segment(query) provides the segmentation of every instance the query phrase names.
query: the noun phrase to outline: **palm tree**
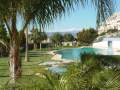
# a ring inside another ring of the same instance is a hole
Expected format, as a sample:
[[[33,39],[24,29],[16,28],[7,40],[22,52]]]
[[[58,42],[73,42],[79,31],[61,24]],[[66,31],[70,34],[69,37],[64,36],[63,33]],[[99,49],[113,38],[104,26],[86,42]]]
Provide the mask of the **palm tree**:
[[[25,61],[28,62],[29,61],[28,56],[28,28],[26,28],[25,32],[26,40],[26,44],[25,57]]]
[[[22,69],[21,71],[21,66],[19,54],[19,50],[20,42],[19,43],[20,37],[18,32],[17,23],[20,19],[21,17],[21,21],[23,25],[22,29],[23,33],[24,31],[28,25],[29,24],[33,21],[37,22],[39,25],[44,27],[45,25],[51,23],[49,22],[53,22],[53,18],[54,19],[58,16],[60,16],[67,11],[71,10],[69,9],[74,7],[73,6],[79,2],[81,2],[81,4],[86,3],[84,2],[88,0],[0,0],[0,22],[3,22],[6,26],[9,33],[10,39],[10,58],[9,62],[10,68],[10,75],[12,80],[14,81],[21,75]],[[98,15],[98,21],[104,20],[105,18],[111,14],[112,8],[111,3],[112,5],[112,0],[91,0],[94,4],[98,10],[97,9]]]
[[[37,48],[37,45],[39,36],[38,33],[38,29],[34,29],[34,27],[33,27],[31,36],[30,37],[30,38],[33,42],[34,46],[34,50],[38,49]]]
[[[41,45],[42,41],[47,40],[47,34],[43,31],[39,31],[38,34],[39,34],[38,41],[40,45],[39,48],[40,46],[40,51],[41,49]]]
[[[0,52],[2,57],[3,56],[3,52],[6,53],[8,50],[9,47],[8,47],[9,40],[8,41],[9,37],[7,36],[7,30],[5,29],[5,26],[2,23],[0,24]],[[5,42],[7,42],[5,43]],[[4,49],[6,49],[4,50]],[[7,43],[7,44],[6,43]]]
[[[61,46],[62,45],[63,37],[60,33],[54,33],[51,37],[51,41],[54,43],[55,47]]]
[[[39,42],[40,46],[40,50],[41,48],[41,43],[42,41],[47,39],[47,36],[45,32],[40,30],[39,32],[38,29],[34,29],[34,27],[32,31],[31,37],[30,37],[33,42],[34,46],[34,49],[37,49],[37,45]]]

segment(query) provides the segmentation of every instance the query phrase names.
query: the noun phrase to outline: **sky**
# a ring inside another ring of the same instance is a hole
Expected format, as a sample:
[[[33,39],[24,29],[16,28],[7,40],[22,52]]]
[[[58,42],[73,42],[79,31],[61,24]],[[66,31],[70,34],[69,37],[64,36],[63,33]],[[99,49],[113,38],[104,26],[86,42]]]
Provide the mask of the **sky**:
[[[79,31],[84,28],[91,28],[89,27],[95,28],[96,26],[96,10],[89,4],[90,5],[86,5],[86,7],[82,8],[84,7],[76,7],[75,10],[68,14],[66,12],[66,15],[59,19],[55,20],[54,24],[48,25],[50,26],[46,28],[45,31],[48,32],[60,32]],[[120,4],[119,6],[120,0],[116,0],[116,6],[115,10],[117,10],[114,12],[120,12]]]

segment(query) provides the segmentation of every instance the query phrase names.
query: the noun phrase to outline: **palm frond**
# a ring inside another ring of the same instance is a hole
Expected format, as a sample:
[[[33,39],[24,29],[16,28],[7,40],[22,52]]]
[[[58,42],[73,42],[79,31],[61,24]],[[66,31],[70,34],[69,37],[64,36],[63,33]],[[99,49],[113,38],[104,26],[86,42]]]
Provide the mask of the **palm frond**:
[[[0,43],[6,47],[7,49],[8,47],[8,45],[6,41],[1,39],[0,38]]]
[[[95,7],[97,11],[97,21],[96,22],[98,26],[104,21],[107,19],[105,18],[107,18],[113,14],[114,10],[114,5],[115,7],[114,0],[92,0],[92,2]]]

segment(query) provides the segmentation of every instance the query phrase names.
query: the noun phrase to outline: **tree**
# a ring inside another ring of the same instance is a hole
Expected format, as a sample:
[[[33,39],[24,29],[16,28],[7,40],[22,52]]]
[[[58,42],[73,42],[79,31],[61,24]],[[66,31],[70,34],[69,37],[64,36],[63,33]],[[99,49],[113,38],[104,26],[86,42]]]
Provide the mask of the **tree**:
[[[7,53],[9,46],[8,48],[8,44],[3,43],[5,42],[7,43],[9,42],[9,37],[7,35],[7,30],[6,30],[4,25],[2,24],[0,24],[0,54],[2,57],[4,52],[4,54]],[[5,41],[3,42],[1,41]]]
[[[19,31],[20,41],[20,45],[22,52],[24,49],[25,53],[25,61],[28,62],[29,61],[28,58],[28,29],[27,27],[24,33],[22,32],[24,31]]]
[[[29,61],[28,56],[28,29],[27,27],[24,33],[25,33],[26,40],[25,38],[26,42],[26,46],[24,47],[26,47],[25,54],[25,61],[28,62]]]
[[[21,31],[19,31],[20,39],[20,46],[24,46],[26,42],[26,37],[25,33],[24,33]]]
[[[58,46],[62,45],[63,37],[60,33],[54,33],[51,37],[51,41],[56,45],[54,46]]]
[[[34,46],[34,49],[37,49],[37,45],[39,36],[38,33],[38,29],[34,29],[33,27],[32,32],[32,33],[30,37],[33,42]]]
[[[0,24],[0,39],[6,40],[6,42],[8,38],[7,35],[7,31],[4,25],[5,24]]]
[[[93,42],[97,37],[97,31],[92,28],[88,29],[85,30],[84,28],[81,32],[77,33],[77,38],[78,42],[82,45],[88,45],[93,43]]]
[[[40,31],[37,29],[33,29],[32,31],[31,38],[32,42],[33,40],[34,45],[34,49],[37,49],[37,44],[40,43],[40,50],[41,48],[41,43],[42,41],[47,39],[47,34],[43,31],[40,30]]]
[[[20,37],[18,31],[17,24],[18,26],[17,22],[21,20],[18,19],[18,17],[21,17],[22,19],[21,21],[23,25],[22,29],[23,33],[24,31],[28,25],[29,24],[34,21],[38,23],[39,25],[44,27],[47,24],[54,21],[52,20],[54,19],[58,16],[62,16],[61,15],[66,12],[64,11],[69,11],[71,7],[72,9],[73,7],[73,5],[80,1],[82,5],[84,2],[85,4],[84,0],[48,0],[0,0],[0,22],[2,22],[6,25],[10,38],[10,61],[10,72],[11,80],[14,81],[20,76],[21,76],[21,66],[19,54],[20,41]],[[95,5],[98,10],[97,11],[97,15],[98,17],[97,22],[103,21],[106,17],[107,16],[111,15],[112,8],[113,8],[111,4],[112,4],[112,1],[110,0],[96,0],[94,1],[92,0],[93,4]],[[86,1],[88,0],[85,0]]]
[[[106,33],[108,33],[109,34],[118,32],[118,29],[109,29],[109,31],[108,29]]]
[[[39,32],[38,29],[33,29],[32,31],[31,38],[32,42],[33,40],[34,45],[34,49],[37,49],[37,45],[39,42],[40,46],[40,50],[41,48],[41,43],[42,41],[47,39],[47,37],[46,33],[40,30]]]
[[[74,36],[72,34],[68,33],[69,34],[65,34],[64,37],[64,41],[69,42],[73,41],[74,40]]]
[[[40,45],[40,51],[41,49],[41,44],[43,40],[47,40],[47,34],[43,31],[39,31],[38,33],[39,37],[38,35],[38,41]]]

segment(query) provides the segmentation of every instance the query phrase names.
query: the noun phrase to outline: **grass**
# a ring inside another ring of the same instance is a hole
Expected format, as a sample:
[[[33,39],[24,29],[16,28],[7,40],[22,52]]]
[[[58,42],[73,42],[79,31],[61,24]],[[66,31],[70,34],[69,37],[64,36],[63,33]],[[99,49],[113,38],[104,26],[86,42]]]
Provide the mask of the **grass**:
[[[36,51],[30,51],[29,54],[29,62],[25,62],[24,59],[24,53],[21,54],[22,66],[22,76],[19,81],[22,82],[20,81],[24,81],[25,83],[29,83],[30,86],[30,83],[33,83],[31,82],[37,80],[42,81],[45,79],[39,78],[35,75],[35,74],[39,72],[42,72],[43,71],[42,66],[41,68],[38,64],[41,62],[48,61],[50,60],[52,56],[47,54],[45,53],[47,52],[42,53],[44,52]],[[7,57],[3,57],[5,58],[0,58],[0,88],[6,84],[9,80],[10,79],[9,76],[9,58]],[[43,82],[42,82],[42,83],[46,84]],[[25,85],[27,84],[23,84]]]
[[[6,82],[9,78],[9,72],[8,69],[9,71],[8,62],[8,58],[0,58],[0,86],[5,84]]]

